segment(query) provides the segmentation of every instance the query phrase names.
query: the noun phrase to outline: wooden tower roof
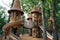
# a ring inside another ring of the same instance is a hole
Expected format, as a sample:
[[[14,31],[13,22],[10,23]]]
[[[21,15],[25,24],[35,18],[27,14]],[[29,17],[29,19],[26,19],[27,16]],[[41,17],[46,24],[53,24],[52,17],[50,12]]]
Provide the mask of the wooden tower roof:
[[[53,21],[53,16],[50,16],[49,21]]]
[[[39,13],[39,12],[36,7],[37,6],[34,6],[31,12],[32,13]]]
[[[8,9],[8,13],[11,13],[13,11],[17,11],[21,13],[22,15],[23,13],[22,9],[21,11],[20,1],[19,0],[15,0],[13,6],[9,11]]]

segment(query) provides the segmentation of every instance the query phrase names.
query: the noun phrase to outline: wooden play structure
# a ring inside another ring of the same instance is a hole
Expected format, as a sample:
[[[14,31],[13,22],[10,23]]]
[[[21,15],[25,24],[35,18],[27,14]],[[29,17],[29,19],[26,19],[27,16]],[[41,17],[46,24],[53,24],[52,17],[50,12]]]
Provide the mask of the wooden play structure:
[[[34,25],[33,25],[33,27],[29,28],[30,30],[29,30],[29,35],[26,34],[24,34],[24,36],[22,35],[21,37],[19,32],[20,32],[20,29],[21,27],[24,27],[24,22],[22,22],[22,20],[21,20],[21,16],[23,16],[24,15],[24,12],[21,10],[20,1],[19,0],[16,0],[14,1],[13,5],[10,10],[8,10],[8,12],[10,16],[10,21],[7,24],[3,26],[2,30],[3,30],[3,37],[0,40],[43,40],[42,34],[43,35],[43,29],[44,29],[42,25],[42,12],[41,12],[41,8],[36,8],[36,6],[34,5],[33,9],[32,10],[28,18],[27,18],[28,21],[33,22]],[[53,19],[52,16],[49,18],[49,20],[48,20],[49,22],[48,22],[49,23],[49,27],[50,29],[48,31],[45,32],[47,33],[47,38],[48,38],[48,40],[53,40],[53,36],[49,32],[52,32],[52,29],[51,28],[52,28],[52,21],[53,21]],[[31,26],[32,24],[30,25]],[[50,31],[48,32],[48,31]]]
[[[5,36],[7,40],[11,40],[10,39],[14,40],[13,36],[16,37],[17,40],[19,40],[19,30],[20,26],[22,26],[23,25],[20,19],[22,18],[20,17],[24,14],[22,10],[21,9],[19,0],[15,0],[14,3],[13,7],[9,10],[8,9],[9,16],[10,14],[10,19],[9,24],[8,22],[5,26],[4,24],[3,31]]]

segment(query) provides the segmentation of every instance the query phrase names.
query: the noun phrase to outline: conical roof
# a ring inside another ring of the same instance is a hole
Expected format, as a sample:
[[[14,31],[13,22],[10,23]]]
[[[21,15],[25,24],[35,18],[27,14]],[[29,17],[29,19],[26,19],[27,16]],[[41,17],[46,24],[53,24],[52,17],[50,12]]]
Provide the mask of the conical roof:
[[[53,21],[53,16],[50,16],[49,21]]]
[[[27,20],[32,19],[32,14],[30,12],[29,18],[28,16]]]
[[[36,7],[37,6],[34,6],[31,12],[32,13],[39,13],[39,12]]]
[[[20,1],[19,0],[15,0],[13,6],[9,11],[8,9],[8,13],[11,13],[13,11],[18,11],[23,14],[23,10],[22,12],[20,5]]]

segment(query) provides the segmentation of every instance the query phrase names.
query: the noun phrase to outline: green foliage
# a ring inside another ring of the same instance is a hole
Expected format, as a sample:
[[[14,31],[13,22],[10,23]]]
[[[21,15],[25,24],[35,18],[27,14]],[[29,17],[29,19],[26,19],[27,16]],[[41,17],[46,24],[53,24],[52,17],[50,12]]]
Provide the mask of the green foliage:
[[[20,34],[27,34],[28,32],[28,28],[20,28]]]
[[[20,3],[22,8],[25,13],[29,14],[31,11],[34,5],[39,6],[39,0],[38,1],[36,0],[20,0]]]
[[[6,22],[5,18],[6,18],[4,14],[5,14],[5,7],[4,9],[1,5],[0,7],[0,34],[2,34],[2,30],[3,24],[4,26]]]

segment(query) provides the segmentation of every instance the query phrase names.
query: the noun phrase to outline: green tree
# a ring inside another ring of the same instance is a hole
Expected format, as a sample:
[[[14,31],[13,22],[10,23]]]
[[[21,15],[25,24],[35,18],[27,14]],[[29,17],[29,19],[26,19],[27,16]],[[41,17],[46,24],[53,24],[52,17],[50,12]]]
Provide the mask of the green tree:
[[[6,23],[6,19],[5,21],[6,17],[5,12],[5,8],[1,6],[0,7],[0,35],[2,33],[2,29],[3,25],[7,24]]]

